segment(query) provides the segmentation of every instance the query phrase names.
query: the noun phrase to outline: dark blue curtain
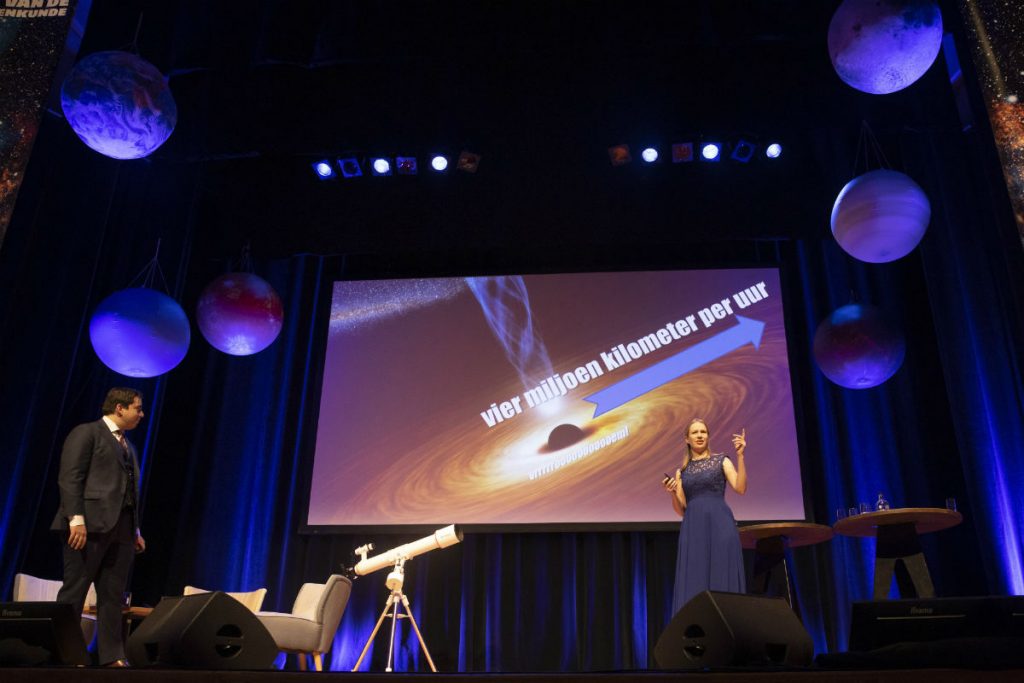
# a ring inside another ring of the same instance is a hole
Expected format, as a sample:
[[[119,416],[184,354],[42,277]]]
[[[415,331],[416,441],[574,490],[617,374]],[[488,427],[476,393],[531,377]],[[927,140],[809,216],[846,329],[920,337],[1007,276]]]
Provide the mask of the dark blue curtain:
[[[907,153],[935,206],[932,227],[919,252],[895,264],[871,267],[852,262],[830,241],[780,243],[757,258],[780,264],[785,275],[806,477],[813,519],[830,522],[835,509],[873,500],[880,490],[897,506],[941,506],[945,497],[957,497],[967,523],[923,540],[941,594],[1020,593],[1021,500],[1010,493],[1022,484],[1020,343],[1018,253],[983,240],[1004,226],[971,191],[971,172],[935,155],[963,155],[964,140],[923,140]],[[184,363],[164,378],[137,383],[146,393],[149,417],[136,439],[144,454],[144,530],[151,548],[137,563],[133,584],[137,599],[152,602],[189,584],[237,590],[268,587],[267,607],[287,611],[301,582],[320,580],[351,561],[351,549],[367,537],[300,535],[315,429],[330,283],[346,273],[343,258],[308,255],[258,263],[258,270],[282,293],[288,313],[286,327],[273,347],[251,358],[232,358],[209,349],[197,335]],[[117,165],[65,149],[60,131],[49,131],[43,146],[3,253],[3,466],[2,582],[6,594],[16,571],[59,576],[58,545],[46,529],[56,506],[55,474],[62,436],[75,424],[94,417],[106,386],[126,381],[104,369],[92,354],[84,329],[90,312],[109,291],[125,286],[161,239],[160,259],[172,293],[188,304],[227,264],[199,252],[195,204],[203,173],[173,174],[152,165],[124,175]],[[470,534],[463,544],[410,562],[408,585],[413,609],[439,665],[450,670],[577,670],[652,666],[650,652],[668,617],[675,545],[674,533],[611,532],[603,533]],[[810,340],[817,322],[852,292],[901,321],[909,342],[905,367],[885,386],[865,391],[843,390],[823,379],[810,361]],[[802,614],[820,652],[846,646],[850,602],[871,597],[871,542],[838,538],[826,545],[791,552]],[[335,669],[351,668],[388,595],[380,573],[359,579],[329,662]],[[402,669],[426,666],[410,634],[403,634],[398,658]],[[387,650],[384,636],[374,643],[372,665],[379,666]],[[767,446],[752,442],[751,457],[770,457]],[[59,152],[64,163],[58,171],[44,161]],[[79,202],[53,201],[73,191]],[[411,539],[382,537],[381,546]]]
[[[932,305],[939,353],[951,361],[942,364],[942,378],[949,389],[950,421],[955,425],[956,439],[944,446],[960,453],[966,495],[970,496],[970,522],[979,539],[980,554],[976,559],[994,593],[1024,594],[1024,498],[1019,494],[1024,480],[1024,310],[1024,273],[1020,240],[1008,231],[990,228],[1010,224],[1001,178],[992,159],[992,147],[982,144],[965,145],[950,135],[930,141],[920,138],[910,140],[910,173],[928,177],[933,204],[933,227],[931,238],[922,244],[921,257]],[[974,143],[987,132],[976,130],[969,134]]]

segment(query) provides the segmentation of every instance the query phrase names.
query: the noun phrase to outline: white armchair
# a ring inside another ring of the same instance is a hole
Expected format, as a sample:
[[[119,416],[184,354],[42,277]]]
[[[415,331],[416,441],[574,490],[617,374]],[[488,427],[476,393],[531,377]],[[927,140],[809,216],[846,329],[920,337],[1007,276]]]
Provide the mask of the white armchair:
[[[51,602],[56,601],[57,595],[62,585],[62,581],[44,579],[22,573],[17,573],[14,578],[13,591],[13,600],[18,602],[33,601]],[[84,640],[87,645],[92,642],[96,631],[96,618],[94,614],[81,614],[81,624]],[[95,608],[97,599],[95,586],[91,584],[84,603],[85,608],[91,607]]]
[[[322,654],[330,648],[351,593],[352,581],[346,577],[339,575],[331,575],[325,584],[307,583],[300,588],[291,613],[257,612],[257,616],[271,634],[280,651],[298,654],[298,668],[304,672],[307,668],[306,655],[312,655],[316,672],[323,670]]]

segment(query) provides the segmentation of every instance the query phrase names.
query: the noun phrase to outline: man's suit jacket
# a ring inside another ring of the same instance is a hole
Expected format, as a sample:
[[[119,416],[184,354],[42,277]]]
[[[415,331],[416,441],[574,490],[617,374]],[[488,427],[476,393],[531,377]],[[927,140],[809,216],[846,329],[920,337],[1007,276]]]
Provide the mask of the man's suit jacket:
[[[117,523],[124,503],[129,477],[124,465],[124,449],[104,421],[100,419],[74,428],[65,440],[61,456],[58,483],[60,494],[60,507],[50,529],[57,531],[67,530],[69,517],[78,514],[84,515],[88,534],[110,532]],[[139,469],[134,447],[128,442],[129,457],[136,484],[136,500],[138,500]]]

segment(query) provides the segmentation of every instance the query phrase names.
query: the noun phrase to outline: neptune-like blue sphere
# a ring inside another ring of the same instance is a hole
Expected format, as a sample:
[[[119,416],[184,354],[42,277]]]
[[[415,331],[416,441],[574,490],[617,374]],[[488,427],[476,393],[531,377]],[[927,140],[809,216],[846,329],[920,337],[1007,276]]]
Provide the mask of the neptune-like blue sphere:
[[[64,81],[61,91],[61,105],[68,123],[84,143],[97,152],[116,159],[134,159],[148,156],[169,138],[176,124],[177,107],[164,77],[153,65],[130,53],[119,51],[110,51],[91,54],[77,63]]]
[[[901,333],[887,323],[879,310],[873,306],[861,304],[850,304],[839,308],[819,324],[813,342],[813,355],[818,366],[828,379],[841,386],[852,389],[862,389],[874,387],[886,381],[901,367],[905,353],[905,341]]]
[[[943,30],[941,13],[936,3],[928,0],[844,0],[833,16],[828,30],[828,49],[834,68],[841,79],[854,88],[870,94],[887,94],[906,88],[920,78],[934,62],[941,45]]]
[[[225,353],[237,356],[251,355],[263,350],[277,338],[283,323],[283,307],[280,297],[270,284],[254,274],[237,272],[223,275],[212,282],[204,289],[197,305],[197,322],[202,334],[212,346]]]
[[[97,355],[106,366],[118,373],[132,377],[154,377],[167,372],[177,366],[185,356],[190,342],[190,325],[184,310],[173,298],[148,288],[130,288],[113,293],[101,302],[91,318],[89,330],[91,343]]]
[[[838,195],[831,216],[831,228],[835,238],[844,251],[859,260],[871,263],[889,262],[905,256],[916,247],[926,232],[930,219],[930,202],[922,189],[909,176],[896,171],[881,169],[866,173],[849,182]]]

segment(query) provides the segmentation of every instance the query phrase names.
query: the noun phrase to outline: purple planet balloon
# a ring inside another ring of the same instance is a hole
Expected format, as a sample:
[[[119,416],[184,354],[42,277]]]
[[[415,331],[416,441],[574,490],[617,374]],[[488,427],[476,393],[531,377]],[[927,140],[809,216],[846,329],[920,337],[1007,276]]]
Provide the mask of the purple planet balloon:
[[[883,169],[866,173],[849,182],[838,195],[831,216],[832,233],[839,244],[848,254],[862,261],[873,263],[884,263],[903,257],[916,247],[926,232],[930,219],[930,202],[921,188],[909,177],[902,173]]]
[[[113,293],[101,302],[91,318],[89,330],[91,343],[97,355],[106,366],[118,373],[132,377],[154,377],[167,372],[177,366],[185,356],[190,342],[190,326],[184,310],[173,298],[154,290],[143,288],[130,288]]]
[[[251,355],[263,350],[277,338],[283,323],[283,306],[280,298],[271,285],[261,278],[250,273],[228,273],[214,280],[203,291],[197,305],[197,322],[202,334],[212,346],[225,353],[237,356]]]
[[[844,0],[833,16],[828,30],[828,49],[834,68],[841,79],[852,87],[870,94],[888,94],[906,88],[920,78],[934,62],[941,45],[943,30],[941,13],[936,3],[926,0]]]
[[[905,342],[903,336],[886,322],[878,309],[869,305],[851,304],[839,308],[819,324],[813,342],[813,355],[818,366],[828,379],[841,386],[852,389],[862,389],[874,387],[886,381],[901,367],[905,353]]]
[[[168,139],[176,124],[177,111],[175,102],[164,77],[153,65],[130,53],[119,51],[109,51],[91,54],[77,63],[63,83],[61,91],[61,105],[68,123],[84,143],[97,152],[116,159],[135,159],[149,155]]]

